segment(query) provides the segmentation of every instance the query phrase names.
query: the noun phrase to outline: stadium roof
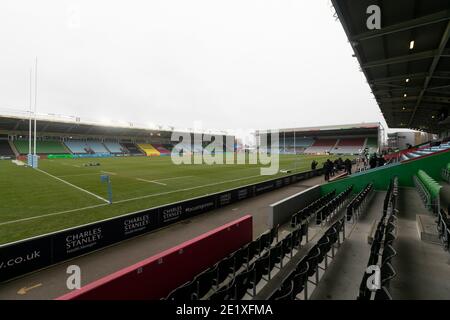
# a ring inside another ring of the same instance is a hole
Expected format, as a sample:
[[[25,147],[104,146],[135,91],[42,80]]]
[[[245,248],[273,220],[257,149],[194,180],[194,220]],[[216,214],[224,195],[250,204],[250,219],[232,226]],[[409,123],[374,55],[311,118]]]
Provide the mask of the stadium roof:
[[[356,56],[389,127],[416,129],[435,133],[444,129],[448,120],[448,110],[450,106],[450,42],[450,0],[332,0],[337,16],[341,22]],[[370,5],[379,5],[381,13],[381,29],[368,30],[367,19],[371,15],[365,12]]]
[[[79,118],[73,117],[66,117],[54,115],[37,115],[37,128],[38,136],[43,134],[54,135],[62,135],[67,136],[71,135],[78,136],[102,136],[125,137],[143,137],[158,136],[167,138],[171,137],[172,132],[190,132],[225,135],[227,134],[223,131],[183,129],[179,129],[172,127],[166,127],[158,126],[153,128],[135,125],[132,123],[121,123],[105,124],[88,121],[83,121]],[[17,114],[16,115],[8,114],[0,115],[0,133],[17,133],[26,135],[29,129],[29,116],[24,114],[23,115]]]
[[[381,129],[381,123],[358,123],[356,124],[333,125],[323,126],[308,127],[296,128],[290,128],[278,129],[280,133],[291,134],[295,133],[306,136],[325,135],[353,134],[377,134],[379,129]],[[269,130],[258,130],[255,134],[262,133],[267,133]]]
[[[337,130],[358,129],[377,129],[380,127],[380,123],[376,122],[378,123],[364,123],[350,124],[338,125],[318,126],[312,127],[294,128],[278,129],[281,131],[286,132],[290,131],[291,132],[316,131],[314,132],[321,131],[327,131],[331,130],[335,131]]]

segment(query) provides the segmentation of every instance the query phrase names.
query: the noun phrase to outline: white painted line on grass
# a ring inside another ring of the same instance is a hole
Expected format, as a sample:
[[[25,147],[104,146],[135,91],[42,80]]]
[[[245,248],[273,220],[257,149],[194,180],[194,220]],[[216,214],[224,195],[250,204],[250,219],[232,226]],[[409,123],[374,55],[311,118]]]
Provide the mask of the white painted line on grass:
[[[167,186],[167,184],[161,183],[154,180],[149,180],[138,178],[135,179],[143,182],[145,182],[152,183],[160,185]]]
[[[196,189],[201,188],[218,185],[227,183],[232,182],[249,179],[257,177],[261,177],[261,175],[254,175],[256,176],[252,176],[235,179],[223,181],[215,183],[213,183],[197,186],[186,188],[180,189],[164,192],[153,194],[143,196],[116,201],[113,203],[122,203],[136,200],[154,197],[162,195],[170,194],[184,191],[188,191]]]
[[[59,215],[69,213],[86,210],[89,209],[100,207],[108,205],[109,204],[99,204],[97,205],[96,205],[85,207],[74,209],[63,211],[36,216],[19,219],[0,223],[0,226],[17,223],[18,222],[22,222],[37,219],[46,217]]]
[[[237,181],[259,177],[262,175],[257,175],[235,179],[213,183],[187,188],[154,194],[138,197],[121,200],[112,203],[121,203],[138,200],[146,198],[155,197],[168,194],[196,189],[216,185]],[[31,217],[15,220],[0,223],[0,226],[31,220],[53,216],[80,211],[91,209],[105,206],[110,204],[106,199],[99,197],[108,203],[74,209],[63,211]],[[51,175],[48,173],[39,169],[37,170],[42,172],[55,178],[65,183],[69,183],[63,180]],[[73,185],[72,186],[83,191],[90,193],[90,192]],[[232,210],[239,210],[236,208]],[[97,197],[98,195],[92,194]]]
[[[58,176],[59,178],[68,177],[86,176],[91,175],[100,175],[99,171],[94,173],[90,173],[78,174],[74,174],[64,175]]]
[[[177,179],[192,177],[193,176],[179,176],[181,177],[177,177],[165,178],[153,180],[154,181],[163,181]]]
[[[113,172],[104,171],[100,171],[103,173],[113,175],[117,175],[117,173]]]
[[[64,180],[53,175],[40,169],[35,168],[37,169],[36,170],[45,174],[53,178],[70,186],[76,189],[91,195],[109,204],[109,201],[106,199],[89,191],[70,183],[65,180]]]

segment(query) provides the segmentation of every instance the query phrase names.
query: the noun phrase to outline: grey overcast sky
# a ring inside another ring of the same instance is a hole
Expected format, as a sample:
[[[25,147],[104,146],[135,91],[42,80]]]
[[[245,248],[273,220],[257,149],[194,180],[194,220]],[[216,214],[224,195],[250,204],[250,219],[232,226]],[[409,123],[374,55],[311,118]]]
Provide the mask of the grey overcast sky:
[[[57,0],[1,0],[0,5],[0,109],[24,109],[28,102],[28,72],[34,61],[34,56],[38,57],[38,112],[79,116],[83,119],[104,120],[108,119],[147,124],[152,123],[192,128],[194,121],[202,121],[203,127],[214,129],[257,129],[295,127],[363,122],[384,121],[351,49],[340,22],[335,20],[329,0],[304,1],[300,0],[155,0],[140,1]]]

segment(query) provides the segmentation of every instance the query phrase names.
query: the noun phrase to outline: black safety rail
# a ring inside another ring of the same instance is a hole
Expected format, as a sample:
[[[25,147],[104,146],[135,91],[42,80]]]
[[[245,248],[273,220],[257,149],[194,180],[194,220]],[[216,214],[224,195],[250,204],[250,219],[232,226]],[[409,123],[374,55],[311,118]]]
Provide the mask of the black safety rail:
[[[391,300],[392,298],[389,292],[390,281],[396,276],[396,272],[392,266],[391,261],[395,257],[396,252],[392,245],[396,238],[397,225],[396,224],[398,208],[398,178],[396,177],[391,180],[385,199],[385,205],[382,216],[377,226],[376,231],[371,246],[371,250],[366,271],[361,282],[359,291],[358,300]]]

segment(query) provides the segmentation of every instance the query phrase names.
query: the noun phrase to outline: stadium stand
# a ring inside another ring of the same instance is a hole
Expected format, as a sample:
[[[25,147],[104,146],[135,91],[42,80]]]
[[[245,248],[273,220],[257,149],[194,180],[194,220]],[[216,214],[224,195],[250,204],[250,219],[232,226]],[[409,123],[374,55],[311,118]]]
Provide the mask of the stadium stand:
[[[140,148],[139,149],[135,143],[127,142],[122,142],[121,144],[128,150],[131,155],[145,155],[145,154]]]
[[[126,148],[120,144],[116,142],[103,142],[104,145],[110,153],[115,154],[117,154],[128,153],[128,149],[127,151]]]
[[[88,141],[87,144],[88,148],[95,153],[110,153],[108,149],[100,142],[92,141]]]
[[[203,152],[203,148],[202,145],[194,144],[192,146],[192,151],[195,153],[201,153]]]
[[[389,290],[390,281],[397,275],[391,263],[392,259],[396,256],[396,252],[392,245],[396,238],[396,232],[397,226],[396,224],[398,208],[398,177],[392,179],[385,197],[382,216],[376,227],[371,246],[369,259],[367,267],[373,269],[375,265],[380,269],[381,283],[381,288],[368,288],[367,284],[370,274],[365,272],[361,282],[359,291],[358,300],[392,300]]]
[[[403,161],[423,156],[432,155],[432,154],[450,149],[450,142],[445,142],[447,143],[441,143],[440,145],[436,146],[431,146],[427,145],[417,149],[414,149],[410,151],[406,150],[400,154],[400,160]]]
[[[67,149],[63,146],[62,142],[58,141],[43,141],[37,140],[36,150],[38,154],[65,154],[69,153]],[[23,155],[29,152],[29,140],[14,140],[14,144],[18,152]]]
[[[169,155],[172,153],[162,145],[160,144],[153,144],[153,145],[157,150],[160,154],[161,155]]]
[[[83,154],[90,153],[88,145],[83,141],[71,140],[67,140],[69,141],[65,141],[64,143],[66,146],[72,153],[77,154]]]
[[[365,144],[366,139],[364,138],[346,138],[344,139],[340,139],[337,145],[330,152],[330,153],[337,154],[359,154],[363,151]]]
[[[280,137],[279,146],[280,144],[280,153],[294,154],[292,153],[300,154],[304,152],[306,148],[310,147],[314,142],[314,138],[295,138],[291,137],[283,139],[284,138]]]
[[[304,151],[304,153],[309,154],[319,154],[328,153],[336,144],[338,140],[336,139],[316,139],[313,144]]]
[[[367,138],[366,146],[368,149],[369,153],[373,153],[378,152],[378,147],[377,138],[375,137],[371,137]]]
[[[11,157],[15,155],[14,152],[11,147],[8,140],[0,140],[0,156],[9,157]]]
[[[144,153],[148,156],[159,156],[160,154],[160,152],[152,145],[148,143],[139,143],[141,144],[137,144],[137,145],[140,149],[144,151]]]

